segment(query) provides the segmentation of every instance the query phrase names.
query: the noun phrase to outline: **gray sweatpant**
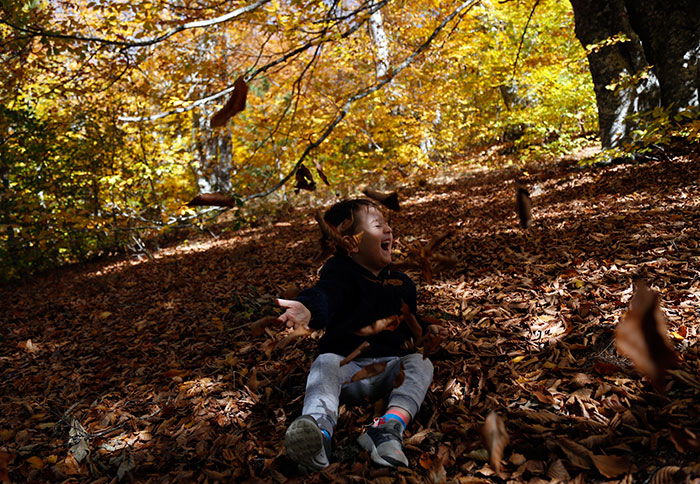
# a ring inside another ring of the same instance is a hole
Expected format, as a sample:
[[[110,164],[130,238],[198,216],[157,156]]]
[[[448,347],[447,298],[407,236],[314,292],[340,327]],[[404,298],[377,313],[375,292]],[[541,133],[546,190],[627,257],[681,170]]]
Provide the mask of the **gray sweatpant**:
[[[321,428],[332,434],[338,418],[338,410],[341,399],[344,403],[355,404],[360,403],[366,398],[373,400],[389,395],[388,407],[395,406],[406,410],[412,419],[420,408],[432,380],[433,366],[429,359],[424,359],[422,355],[415,353],[400,357],[359,358],[341,367],[339,364],[344,356],[331,353],[319,354],[312,365],[307,380],[304,404],[302,414],[312,416]],[[351,377],[363,367],[373,363],[387,361],[386,370],[381,374],[349,384]],[[396,388],[392,387],[403,362],[405,378],[403,384]]]

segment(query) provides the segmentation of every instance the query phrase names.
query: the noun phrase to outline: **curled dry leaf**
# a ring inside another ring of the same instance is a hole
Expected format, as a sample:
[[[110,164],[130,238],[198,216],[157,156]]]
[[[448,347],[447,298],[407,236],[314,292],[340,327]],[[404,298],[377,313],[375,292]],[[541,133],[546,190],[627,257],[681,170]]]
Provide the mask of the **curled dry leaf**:
[[[324,183],[328,186],[330,186],[330,184],[325,174],[322,169],[320,164],[318,161],[314,161],[314,165],[319,176]]]
[[[296,179],[295,191],[297,192],[300,190],[314,191],[316,187],[316,184],[309,169],[302,163],[298,168],[295,173],[295,181]]]
[[[396,191],[388,192],[382,192],[374,190],[369,188],[364,188],[363,192],[367,197],[377,201],[388,208],[395,211],[400,211],[400,207],[398,199],[398,194]]]
[[[446,470],[445,470],[444,466],[449,457],[449,449],[445,444],[440,444],[437,454],[433,460],[429,469],[428,470],[428,482],[435,484],[443,484],[447,482]]]
[[[393,382],[393,388],[397,388],[399,387],[404,383],[405,379],[405,368],[402,362],[400,364],[399,371],[396,376]]]
[[[398,327],[401,322],[401,318],[397,315],[393,315],[386,318],[379,319],[372,324],[364,327],[354,332],[356,335],[365,337],[377,334],[383,331],[394,331]]]
[[[420,339],[423,335],[423,330],[417,320],[415,316],[411,311],[409,306],[403,302],[401,310],[403,318],[410,330],[416,340]]]
[[[255,338],[262,336],[264,333],[266,328],[272,325],[282,324],[281,320],[274,316],[266,316],[252,323],[250,327],[252,336]]]
[[[322,241],[322,246],[328,239],[331,243],[350,251],[358,246],[364,234],[364,231],[349,237],[345,237],[340,233],[343,229],[343,223],[337,228],[325,221],[320,210],[316,210],[314,217],[318,224],[322,232],[325,237]]]
[[[613,478],[626,473],[630,470],[632,464],[629,458],[624,456],[618,456],[612,455],[608,456],[604,455],[591,455],[591,459],[598,470],[602,475],[608,478]]]
[[[191,200],[185,205],[190,206],[212,206],[231,207],[235,207],[237,203],[235,198],[221,193],[205,193],[197,196]]]
[[[300,327],[295,329],[281,340],[276,346],[277,349],[283,349],[297,339],[304,336],[310,334],[309,330],[303,327]]]
[[[628,311],[621,322],[617,325],[615,339],[617,351],[631,360],[639,371],[646,375],[658,391],[663,391],[665,371],[678,363],[678,356],[669,339],[665,319],[658,305],[658,296],[643,283],[638,283]]]
[[[387,362],[375,362],[364,367],[352,376],[350,381],[354,382],[369,378],[380,374],[385,371],[387,366]]]
[[[591,461],[592,452],[582,445],[569,439],[561,438],[556,442],[566,455],[572,465],[584,469],[590,469],[591,467],[590,463]]]
[[[370,344],[368,341],[363,341],[358,347],[349,354],[341,361],[339,366],[343,366],[352,361],[369,348]]]
[[[222,109],[213,115],[210,121],[210,126],[213,128],[217,128],[222,126],[235,115],[245,109],[248,90],[248,86],[242,76],[235,80],[234,84],[234,88],[229,99]]]
[[[517,209],[521,227],[525,229],[529,227],[532,221],[531,212],[531,200],[529,192],[523,184],[519,180],[515,180]]]
[[[493,410],[487,417],[481,431],[482,438],[485,446],[488,451],[491,467],[498,473],[500,473],[502,459],[504,450],[509,441],[509,436],[506,430],[505,424],[501,417]]]
[[[666,466],[657,470],[654,474],[649,484],[673,484],[682,481],[676,476],[681,470],[681,468],[677,466]]]

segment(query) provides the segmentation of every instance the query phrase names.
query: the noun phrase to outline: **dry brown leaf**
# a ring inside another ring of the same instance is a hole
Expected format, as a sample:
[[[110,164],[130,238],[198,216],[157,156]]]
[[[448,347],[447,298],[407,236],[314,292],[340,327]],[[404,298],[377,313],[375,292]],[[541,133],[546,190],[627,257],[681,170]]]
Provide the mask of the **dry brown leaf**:
[[[404,383],[405,379],[405,368],[403,364],[401,361],[399,371],[396,376],[393,383],[393,388],[397,388],[401,386]]]
[[[368,341],[363,341],[358,347],[349,354],[341,361],[339,366],[343,366],[352,361],[369,348],[370,344]]]
[[[611,455],[610,456],[600,455],[591,455],[591,459],[598,470],[602,475],[608,478],[613,478],[628,472],[630,470],[632,462],[628,457]]]
[[[358,246],[364,234],[364,231],[349,237],[345,237],[341,234],[344,228],[342,224],[337,228],[331,224],[327,223],[324,219],[320,210],[316,210],[314,217],[326,239],[324,240],[330,240],[331,243],[350,251]],[[323,245],[324,239],[323,238],[322,243]]]
[[[374,190],[369,188],[364,188],[363,192],[367,197],[373,199],[377,201],[388,208],[395,211],[400,211],[400,207],[398,199],[398,194],[396,191],[388,192],[382,192]]]
[[[446,470],[445,470],[444,466],[449,457],[449,449],[445,444],[440,444],[437,454],[433,460],[429,469],[428,470],[428,482],[434,484],[443,484],[447,482]]]
[[[561,438],[556,442],[566,455],[572,465],[584,469],[591,469],[591,451],[582,445],[567,438]]]
[[[669,430],[671,440],[678,451],[682,453],[691,452],[697,453],[700,452],[700,435],[699,435],[687,428],[681,428],[681,429],[672,427]]]
[[[617,350],[620,354],[629,358],[639,370],[649,378],[658,392],[664,392],[665,371],[678,363],[678,356],[669,339],[665,318],[658,305],[658,296],[643,283],[638,283],[628,311],[621,322],[617,325],[615,339]]]
[[[531,210],[532,203],[529,192],[523,184],[519,180],[515,180],[517,209],[521,227],[526,229],[530,226],[532,221]]]
[[[551,478],[554,482],[567,482],[571,479],[570,475],[566,469],[561,459],[555,459],[550,465],[547,470],[547,476]]]
[[[409,306],[403,302],[401,310],[403,317],[403,321],[405,321],[414,337],[416,340],[420,339],[423,335],[423,330],[416,318],[411,311]]]
[[[387,366],[387,362],[375,362],[364,367],[352,376],[350,381],[354,382],[369,378],[380,374],[385,371]]]
[[[503,457],[503,452],[509,441],[509,437],[503,420],[495,411],[491,411],[487,417],[481,431],[482,438],[489,455],[491,467],[498,473],[500,473],[501,465],[501,461]]]
[[[676,466],[664,466],[666,467],[659,468],[654,474],[649,484],[673,484],[681,481],[676,475],[681,469],[680,467]]]
[[[258,338],[264,334],[267,327],[274,325],[282,324],[281,320],[274,316],[266,316],[250,324],[251,334],[254,338]]]
[[[219,193],[205,193],[196,196],[185,205],[190,206],[210,206],[231,207],[235,207],[237,203],[235,198],[225,194]]]
[[[309,330],[303,327],[300,327],[295,329],[281,340],[276,346],[277,349],[283,349],[300,337],[306,336],[310,334]]]
[[[248,87],[243,77],[241,76],[234,81],[234,88],[225,106],[211,117],[210,124],[211,128],[217,128],[225,125],[228,120],[238,113],[244,110],[246,105],[246,100],[248,91]]]
[[[325,174],[322,169],[321,165],[318,161],[314,161],[314,165],[319,176],[324,183],[328,186],[330,186],[330,184]]]
[[[397,315],[393,315],[386,318],[379,319],[370,325],[364,327],[354,332],[355,335],[361,336],[365,337],[377,334],[383,331],[393,331],[400,325],[401,321],[400,317]]]

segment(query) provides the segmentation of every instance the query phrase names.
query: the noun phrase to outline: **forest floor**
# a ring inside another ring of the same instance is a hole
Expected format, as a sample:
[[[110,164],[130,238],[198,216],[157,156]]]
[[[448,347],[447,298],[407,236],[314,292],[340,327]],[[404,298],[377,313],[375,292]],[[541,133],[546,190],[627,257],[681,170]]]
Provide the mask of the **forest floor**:
[[[285,427],[300,414],[305,380],[319,334],[294,338],[288,329],[271,327],[254,337],[249,324],[263,316],[280,314],[273,300],[294,284],[304,288],[314,283],[319,264],[313,261],[320,232],[309,210],[299,208],[253,228],[183,243],[154,253],[154,260],[127,258],[68,267],[0,289],[0,482],[328,482],[427,483],[550,482],[700,482],[700,232],[700,156],[688,155],[665,161],[581,168],[573,159],[527,166],[524,179],[532,195],[533,225],[525,231],[518,226],[512,169],[454,171],[451,176],[407,188],[400,193],[401,211],[389,213],[399,260],[443,230],[454,231],[439,250],[456,253],[459,263],[427,282],[419,272],[409,272],[419,287],[419,313],[436,319],[449,329],[450,339],[429,356],[435,365],[434,381],[421,410],[405,434],[405,449],[412,467],[391,470],[374,467],[354,441],[380,408],[346,408],[334,435],[334,463],[322,473],[301,476],[282,445]],[[668,372],[665,389],[657,392],[615,348],[615,328],[628,309],[636,281],[644,281],[657,293],[680,364]],[[498,412],[510,437],[498,475],[491,467],[479,431],[491,411]]]

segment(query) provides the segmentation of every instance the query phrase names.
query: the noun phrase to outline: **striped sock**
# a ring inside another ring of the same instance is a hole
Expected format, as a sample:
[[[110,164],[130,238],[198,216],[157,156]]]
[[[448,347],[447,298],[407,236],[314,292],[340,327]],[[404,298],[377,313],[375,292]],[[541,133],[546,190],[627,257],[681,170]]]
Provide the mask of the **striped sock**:
[[[402,425],[402,430],[405,430],[407,423],[400,415],[393,413],[387,413],[384,415],[376,421],[374,426],[377,426],[387,422],[389,420],[395,420],[399,421]]]

